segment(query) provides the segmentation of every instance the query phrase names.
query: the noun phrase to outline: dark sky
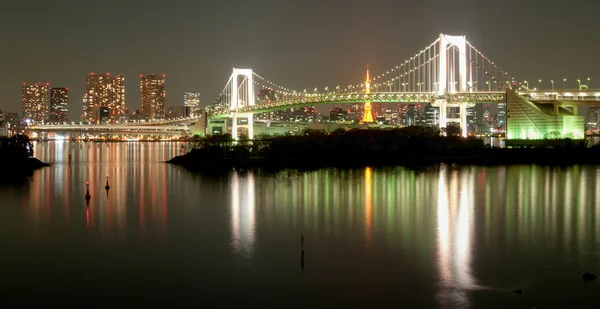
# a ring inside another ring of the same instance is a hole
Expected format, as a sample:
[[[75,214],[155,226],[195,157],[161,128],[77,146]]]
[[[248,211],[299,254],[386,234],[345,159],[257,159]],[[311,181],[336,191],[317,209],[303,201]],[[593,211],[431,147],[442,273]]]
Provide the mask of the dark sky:
[[[166,74],[168,105],[182,105],[184,91],[201,91],[202,105],[211,104],[224,85],[233,66],[250,67],[263,76],[287,87],[297,89],[341,85],[361,82],[365,65],[369,64],[375,74],[396,66],[436,39],[441,33],[466,35],[468,40],[511,74],[520,79],[583,79],[589,77],[600,86],[599,61],[597,57],[600,47],[597,13],[600,9],[600,0],[505,0],[499,1],[477,0],[335,0],[261,0],[96,0],[4,0],[0,9],[0,108],[5,111],[20,111],[20,82],[50,81],[53,86],[70,88],[70,115],[73,119],[80,114],[85,75],[89,72],[122,73],[126,79],[126,106],[139,109],[139,74]]]

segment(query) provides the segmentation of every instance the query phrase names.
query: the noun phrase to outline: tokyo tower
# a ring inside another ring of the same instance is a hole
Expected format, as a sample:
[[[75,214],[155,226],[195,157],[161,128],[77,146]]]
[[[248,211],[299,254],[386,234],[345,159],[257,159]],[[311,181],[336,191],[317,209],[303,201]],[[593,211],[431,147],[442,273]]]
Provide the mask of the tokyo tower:
[[[364,112],[362,122],[367,123],[374,122],[371,110],[371,102],[365,102],[364,108]],[[366,93],[369,94],[370,92],[370,83],[369,70],[367,66],[367,71],[365,87]]]

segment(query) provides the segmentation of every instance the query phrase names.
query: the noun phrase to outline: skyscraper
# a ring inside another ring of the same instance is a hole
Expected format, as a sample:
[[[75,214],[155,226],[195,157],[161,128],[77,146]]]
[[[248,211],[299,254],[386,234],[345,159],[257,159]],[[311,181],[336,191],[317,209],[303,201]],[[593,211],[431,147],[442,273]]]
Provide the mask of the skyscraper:
[[[435,107],[428,103],[425,107],[425,118],[426,126],[431,127],[435,127],[439,126],[439,107]]]
[[[86,91],[83,98],[83,117],[85,122],[99,122],[100,118],[99,112],[101,107],[108,108],[110,116],[109,122],[119,121],[124,115],[125,103],[125,91],[124,78],[122,75],[112,76],[108,73],[99,74],[91,73],[86,76]]]
[[[149,120],[160,119],[165,119],[165,103],[166,99],[165,82],[165,75],[158,75],[153,74],[145,76],[140,74],[141,109],[141,113],[147,116]]]
[[[49,83],[42,83],[28,84],[24,82],[22,85],[22,104],[23,118],[28,119],[34,122],[41,122],[47,120],[49,115]]]
[[[501,128],[505,128],[506,126],[506,103],[498,103],[497,109],[498,111],[498,122],[497,126]]]
[[[184,106],[189,107],[191,117],[199,117],[201,112],[200,105],[200,93],[198,92],[184,92]]]
[[[50,93],[50,121],[53,122],[60,123],[68,121],[68,88],[51,88]]]

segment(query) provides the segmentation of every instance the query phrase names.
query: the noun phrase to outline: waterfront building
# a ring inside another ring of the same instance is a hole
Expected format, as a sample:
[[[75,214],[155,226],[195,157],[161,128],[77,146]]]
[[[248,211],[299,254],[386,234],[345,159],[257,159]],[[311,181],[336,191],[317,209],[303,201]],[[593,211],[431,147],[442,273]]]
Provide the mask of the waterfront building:
[[[165,106],[166,96],[165,83],[166,75],[157,75],[153,74],[151,75],[140,75],[141,112],[143,114],[151,120],[165,119]]]
[[[50,121],[54,123],[62,123],[68,121],[68,88],[51,88],[50,93]]]
[[[184,92],[184,106],[189,108],[189,115],[192,117],[199,117],[201,116],[200,111],[201,113],[200,102],[200,93],[198,92]]]
[[[125,90],[124,77],[120,75],[113,76],[109,73],[95,74],[97,73],[91,73],[86,76],[86,91],[83,98],[83,121],[88,122],[100,122],[100,115],[98,112],[101,107],[109,109],[109,122],[113,123],[119,121],[124,117],[125,103]]]
[[[22,85],[22,106],[23,118],[28,119],[32,122],[43,122],[48,120],[49,112],[49,83],[42,83],[40,82],[32,84],[28,84],[24,82]]]
[[[190,117],[191,115],[191,108],[187,106],[176,106],[172,107],[169,107],[167,110],[166,118],[169,119],[183,118]],[[201,117],[200,111],[198,111],[198,116],[196,117]]]

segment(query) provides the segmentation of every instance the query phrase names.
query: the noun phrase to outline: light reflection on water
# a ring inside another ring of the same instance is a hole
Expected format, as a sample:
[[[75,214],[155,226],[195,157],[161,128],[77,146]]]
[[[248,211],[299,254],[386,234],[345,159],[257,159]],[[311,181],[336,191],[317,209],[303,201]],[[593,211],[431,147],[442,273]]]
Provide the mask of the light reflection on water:
[[[438,246],[438,265],[440,273],[442,288],[439,295],[442,304],[450,302],[455,303],[463,307],[469,307],[467,292],[478,287],[472,274],[471,265],[471,244],[473,240],[473,199],[474,195],[472,191],[475,173],[472,168],[466,168],[460,178],[457,171],[451,171],[451,176],[447,178],[448,169],[444,166],[439,170],[437,216],[438,228],[437,236]],[[448,181],[452,190],[447,190]]]
[[[537,166],[485,167],[440,165],[417,171],[402,168],[326,169],[308,172],[286,171],[270,174],[260,170],[235,172],[224,175],[200,175],[163,163],[180,152],[179,143],[70,143],[37,143],[35,156],[54,165],[36,172],[30,182],[22,187],[1,188],[0,244],[9,255],[0,256],[0,263],[15,267],[0,269],[0,275],[12,288],[33,285],[91,293],[113,286],[132,292],[131,287],[145,286],[144,295],[161,294],[159,286],[189,286],[191,295],[208,286],[216,292],[201,299],[206,302],[228,289],[238,294],[225,302],[240,306],[245,298],[267,306],[293,301],[305,306],[382,306],[432,308],[529,308],[535,306],[565,308],[600,291],[597,285],[580,286],[580,273],[595,270],[600,253],[600,191],[600,166],[578,166],[559,168]],[[300,234],[306,235],[306,268],[301,271],[299,257]],[[79,286],[73,283],[79,271],[98,279]],[[523,287],[528,298],[517,299],[510,291]],[[84,201],[86,180],[90,182],[90,207]],[[108,175],[111,188],[108,193],[103,189]],[[70,167],[67,162],[69,151],[74,159]],[[87,261],[81,270],[78,260]],[[56,256],[48,252],[65,253]]]
[[[246,176],[246,180],[242,185],[239,174],[232,174],[231,203],[231,217],[232,245],[235,252],[241,256],[251,259],[255,243],[255,198],[254,178],[251,171]]]

